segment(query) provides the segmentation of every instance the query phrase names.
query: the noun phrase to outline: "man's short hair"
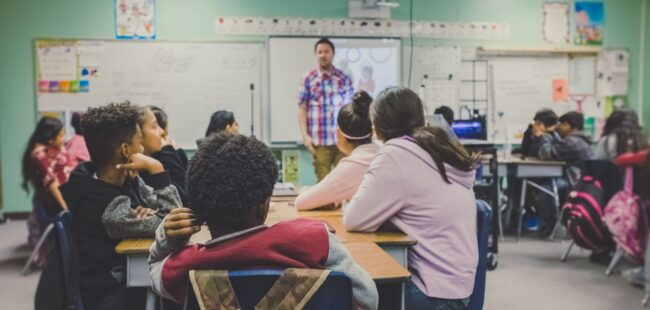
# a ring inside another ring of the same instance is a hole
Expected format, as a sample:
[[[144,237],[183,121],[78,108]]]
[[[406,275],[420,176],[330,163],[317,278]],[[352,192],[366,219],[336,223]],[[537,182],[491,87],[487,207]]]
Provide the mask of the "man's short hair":
[[[335,49],[334,45],[328,38],[324,37],[318,40],[314,46],[314,53],[316,50],[318,45],[321,44],[326,44],[330,46],[332,50],[333,53],[335,53]]]
[[[553,110],[546,108],[543,109],[539,110],[535,115],[533,120],[542,122],[546,127],[550,127],[556,125],[558,121],[558,116]]]
[[[272,195],[278,172],[275,160],[270,150],[261,141],[241,135],[235,135],[225,132],[220,132],[207,137],[190,162],[188,173],[187,187],[191,208],[198,217],[206,222],[209,227],[226,227],[239,230],[248,227],[242,227],[243,221]]]
[[[584,116],[580,113],[573,111],[566,113],[559,118],[559,122],[563,123],[567,123],[572,129],[583,130],[584,126]]]
[[[137,125],[139,117],[139,112],[137,107],[126,101],[121,103],[113,103],[95,108],[89,108],[82,120],[82,126],[87,148],[89,152],[91,159],[97,166],[104,166],[115,162],[114,153],[124,143],[130,144],[134,136],[137,132]]]

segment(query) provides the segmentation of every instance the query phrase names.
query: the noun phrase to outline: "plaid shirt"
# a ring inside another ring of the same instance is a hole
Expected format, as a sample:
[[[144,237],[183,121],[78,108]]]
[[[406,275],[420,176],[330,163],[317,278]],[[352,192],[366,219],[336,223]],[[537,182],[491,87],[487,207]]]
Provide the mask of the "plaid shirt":
[[[325,145],[327,146],[336,145],[336,119],[340,109],[344,105],[351,102],[354,90],[351,79],[341,70],[334,68],[329,72],[322,72],[318,70],[313,70],[307,73],[303,79],[299,89],[298,100],[300,106],[307,104],[307,130],[315,145]]]

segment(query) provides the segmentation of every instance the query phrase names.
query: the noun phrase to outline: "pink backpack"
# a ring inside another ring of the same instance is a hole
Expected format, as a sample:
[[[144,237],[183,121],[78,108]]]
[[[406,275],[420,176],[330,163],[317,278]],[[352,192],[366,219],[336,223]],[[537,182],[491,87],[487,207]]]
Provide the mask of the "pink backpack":
[[[645,252],[648,233],[648,221],[645,206],[639,202],[639,197],[633,193],[633,166],[626,167],[624,189],[615,194],[611,199],[607,205],[603,216],[603,220],[611,232],[616,243],[631,258],[639,263],[644,261]]]

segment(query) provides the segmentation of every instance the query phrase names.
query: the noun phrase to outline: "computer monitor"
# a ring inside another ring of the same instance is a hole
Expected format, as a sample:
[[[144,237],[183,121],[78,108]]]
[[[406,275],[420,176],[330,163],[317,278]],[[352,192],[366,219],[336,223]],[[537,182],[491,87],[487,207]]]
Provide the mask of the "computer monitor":
[[[484,119],[478,118],[479,119],[459,120],[455,120],[451,126],[453,131],[453,132],[461,139],[487,140],[487,133]]]
[[[427,125],[429,126],[442,128],[450,137],[457,140],[458,138],[450,126],[446,121],[442,115],[436,114],[432,114],[434,115],[429,115],[426,117]]]

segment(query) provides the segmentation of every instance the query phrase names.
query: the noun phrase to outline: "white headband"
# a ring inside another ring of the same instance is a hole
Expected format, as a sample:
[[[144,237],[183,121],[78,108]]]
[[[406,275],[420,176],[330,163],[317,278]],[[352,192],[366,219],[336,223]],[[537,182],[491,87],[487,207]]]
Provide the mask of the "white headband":
[[[360,137],[353,137],[346,134],[339,128],[339,130],[344,137],[350,140],[362,140],[368,138],[372,136],[372,132],[364,136]]]

